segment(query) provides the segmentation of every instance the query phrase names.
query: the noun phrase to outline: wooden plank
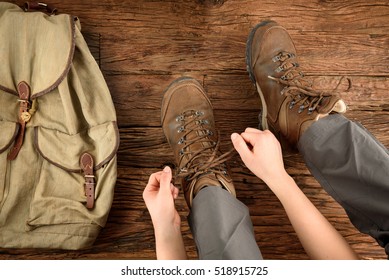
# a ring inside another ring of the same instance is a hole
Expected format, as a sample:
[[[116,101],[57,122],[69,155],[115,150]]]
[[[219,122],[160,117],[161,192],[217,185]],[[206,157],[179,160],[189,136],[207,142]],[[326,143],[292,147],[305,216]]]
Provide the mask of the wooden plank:
[[[191,71],[201,71],[208,74],[224,72],[235,73],[245,72],[245,54],[247,35],[237,31],[233,32],[228,31],[224,34],[208,34],[205,29],[202,37],[195,37],[185,34],[168,34],[157,42],[147,34],[128,39],[120,38],[121,45],[111,38],[102,36],[101,43],[102,47],[101,58],[102,68],[106,73],[135,74],[147,73],[152,74],[176,74]],[[300,62],[307,74],[323,75],[327,74],[336,75],[367,75],[380,76],[389,74],[388,64],[389,58],[389,35],[373,37],[364,34],[360,35],[351,35],[291,34],[296,46]],[[145,48],[123,48],[122,44],[130,46],[141,45]]]

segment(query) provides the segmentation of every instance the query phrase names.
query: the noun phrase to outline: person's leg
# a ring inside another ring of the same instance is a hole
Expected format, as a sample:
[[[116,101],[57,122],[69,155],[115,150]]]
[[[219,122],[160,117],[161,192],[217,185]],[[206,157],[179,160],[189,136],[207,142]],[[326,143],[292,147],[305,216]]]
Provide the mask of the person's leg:
[[[346,211],[351,221],[357,229],[370,235],[377,240],[380,245],[385,248],[387,254],[389,254],[389,154],[386,148],[360,124],[351,121],[338,113],[321,119],[310,126],[300,139],[298,145],[299,150],[303,156],[308,167],[313,175],[327,192],[338,201]]]
[[[204,188],[195,196],[189,218],[189,222],[197,247],[200,259],[263,259],[255,239],[252,223],[248,209],[245,205],[224,189],[212,186]]]

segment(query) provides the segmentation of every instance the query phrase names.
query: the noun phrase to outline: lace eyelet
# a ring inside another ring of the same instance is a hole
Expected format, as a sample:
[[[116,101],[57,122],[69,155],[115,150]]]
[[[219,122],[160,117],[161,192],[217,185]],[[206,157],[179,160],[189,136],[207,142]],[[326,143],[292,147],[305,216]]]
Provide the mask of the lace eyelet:
[[[179,145],[184,143],[185,140],[183,136],[182,139],[181,137],[177,143],[179,144]]]
[[[185,119],[184,118],[182,115],[180,115],[176,118],[176,122],[179,122]]]
[[[303,112],[305,108],[304,105],[301,105],[299,108],[298,113],[302,113]]]
[[[184,151],[182,150],[180,150],[179,154],[180,156],[184,155]]]
[[[291,101],[289,105],[289,109],[292,109],[296,103],[295,101]]]
[[[276,68],[275,71],[277,73],[279,73],[283,71],[284,70],[282,66],[280,66]]]
[[[277,62],[281,60],[281,54],[279,54],[274,57],[272,59],[273,62]]]
[[[183,132],[184,131],[184,127],[178,127],[180,128],[176,131],[179,133]]]

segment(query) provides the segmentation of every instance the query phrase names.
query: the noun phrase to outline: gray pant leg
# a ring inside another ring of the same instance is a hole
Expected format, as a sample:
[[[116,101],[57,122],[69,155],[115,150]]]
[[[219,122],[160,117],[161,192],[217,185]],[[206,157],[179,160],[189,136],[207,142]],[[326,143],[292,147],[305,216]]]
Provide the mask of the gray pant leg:
[[[327,192],[345,209],[351,221],[357,229],[372,236],[385,250],[389,256],[389,154],[387,149],[361,125],[351,121],[341,115],[335,114],[322,119],[311,126],[302,136],[298,144],[299,150],[303,156],[308,167],[313,175]]]
[[[252,222],[247,207],[228,192],[220,187],[205,187],[195,197],[193,201],[191,212],[189,216],[189,224],[197,246],[199,257],[201,259],[263,259],[255,239]]]

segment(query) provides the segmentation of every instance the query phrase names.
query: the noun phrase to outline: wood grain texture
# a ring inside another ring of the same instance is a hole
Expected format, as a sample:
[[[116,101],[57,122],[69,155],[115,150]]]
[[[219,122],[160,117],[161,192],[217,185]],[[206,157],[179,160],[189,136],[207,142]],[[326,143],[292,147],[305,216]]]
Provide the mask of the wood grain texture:
[[[246,72],[245,55],[247,35],[253,26],[265,19],[276,20],[288,30],[295,43],[303,70],[311,78],[318,89],[330,91],[337,87],[349,108],[346,116],[365,125],[385,146],[389,147],[388,125],[389,121],[389,1],[378,0],[290,1],[285,0],[273,1],[238,0],[222,1],[203,0],[155,1],[70,0],[64,1],[54,0],[49,2],[61,12],[76,15],[80,18],[83,33],[106,79],[116,108],[121,140],[118,156],[118,177],[113,205],[106,225],[93,247],[82,251],[0,249],[0,259],[155,259],[154,235],[150,217],[142,199],[142,193],[150,174],[159,170],[166,165],[175,166],[172,152],[165,139],[160,124],[160,108],[164,90],[176,77],[189,76],[198,79],[209,95],[213,104],[216,124],[228,150],[230,133],[243,131],[247,127],[257,127],[260,99]],[[248,206],[253,222],[256,239],[265,259],[307,259],[306,255],[280,203],[264,183],[250,173],[236,154],[230,163],[231,173],[236,186],[238,199]],[[363,259],[383,259],[387,256],[371,237],[358,232],[349,221],[345,212],[322,188],[310,174],[299,154],[285,151],[284,158],[286,168],[307,196],[331,223],[335,226]],[[183,222],[184,241],[190,258],[197,259],[196,247],[186,219],[188,211],[182,194],[176,203]]]

